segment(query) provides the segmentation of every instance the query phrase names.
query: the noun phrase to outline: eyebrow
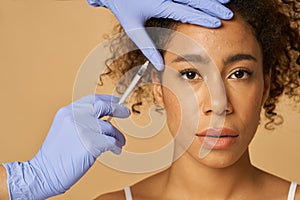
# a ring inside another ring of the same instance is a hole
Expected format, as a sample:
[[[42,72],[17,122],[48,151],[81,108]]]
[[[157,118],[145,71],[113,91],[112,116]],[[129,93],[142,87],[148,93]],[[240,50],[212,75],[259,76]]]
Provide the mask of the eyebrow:
[[[235,54],[237,55],[230,56],[224,61],[224,65],[226,65],[239,61],[245,60],[249,60],[252,61],[250,60],[257,62],[257,59],[253,56],[249,54]]]
[[[186,55],[179,56],[175,58],[172,62],[172,63],[177,62],[196,62],[204,64],[208,64],[210,61],[209,57],[205,57],[205,58],[199,54],[184,54]],[[238,61],[247,60],[253,61],[257,62],[257,59],[253,56],[249,54],[236,54],[232,56],[230,56],[224,61],[224,65],[227,65]]]
[[[172,62],[172,63],[177,62],[195,62],[199,63],[206,64],[210,62],[210,59],[208,57],[204,57],[199,54],[184,54],[186,55],[179,56],[175,58]]]

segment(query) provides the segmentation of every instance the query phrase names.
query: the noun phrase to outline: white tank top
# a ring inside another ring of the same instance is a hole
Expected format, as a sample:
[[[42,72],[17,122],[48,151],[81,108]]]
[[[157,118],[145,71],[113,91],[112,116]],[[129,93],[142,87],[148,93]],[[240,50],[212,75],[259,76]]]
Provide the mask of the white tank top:
[[[125,187],[124,189],[126,200],[132,200],[132,196],[130,187]]]
[[[290,186],[287,200],[294,200],[295,196],[296,189],[297,187],[297,183],[295,182],[291,182]],[[130,187],[125,187],[124,189],[126,200],[133,200]]]

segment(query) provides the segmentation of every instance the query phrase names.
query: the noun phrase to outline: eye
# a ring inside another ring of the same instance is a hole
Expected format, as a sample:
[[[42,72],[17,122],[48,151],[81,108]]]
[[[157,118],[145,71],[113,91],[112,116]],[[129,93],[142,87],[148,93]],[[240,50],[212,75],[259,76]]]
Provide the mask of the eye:
[[[193,69],[186,69],[182,71],[180,71],[181,77],[187,80],[197,80],[201,79],[201,77],[198,71]]]
[[[235,70],[229,77],[231,79],[245,79],[249,78],[252,74],[252,71],[245,69],[237,69],[239,70]]]

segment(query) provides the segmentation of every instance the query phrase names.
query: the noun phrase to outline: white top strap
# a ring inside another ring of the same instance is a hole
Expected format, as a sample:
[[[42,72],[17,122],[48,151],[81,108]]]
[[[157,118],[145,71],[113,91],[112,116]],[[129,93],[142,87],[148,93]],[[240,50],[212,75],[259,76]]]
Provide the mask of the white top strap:
[[[297,187],[298,184],[295,182],[291,182],[288,195],[288,199],[286,200],[294,200],[295,196],[295,194]],[[126,200],[133,200],[132,197],[130,186],[129,188],[128,186],[124,188],[124,189]]]
[[[124,188],[125,196],[126,200],[132,200],[132,196],[130,186],[129,188],[128,186]]]
[[[289,191],[288,196],[288,200],[294,200],[295,196],[296,189],[297,187],[297,183],[295,182],[291,182]]]

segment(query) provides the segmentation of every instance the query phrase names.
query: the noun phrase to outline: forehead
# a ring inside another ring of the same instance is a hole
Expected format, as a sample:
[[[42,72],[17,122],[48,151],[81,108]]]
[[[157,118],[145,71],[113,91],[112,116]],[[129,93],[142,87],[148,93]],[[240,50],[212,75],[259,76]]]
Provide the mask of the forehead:
[[[176,35],[170,39],[166,49],[173,49],[181,55],[183,55],[187,53],[192,54],[208,54],[211,59],[213,59],[216,64],[226,57],[236,54],[249,54],[255,56],[260,62],[262,59],[262,55],[260,46],[250,26],[241,19],[237,17],[235,19],[228,21],[223,21],[222,27],[217,29],[209,29],[207,28],[189,24],[181,24],[178,26],[176,31],[185,36],[184,37]]]

